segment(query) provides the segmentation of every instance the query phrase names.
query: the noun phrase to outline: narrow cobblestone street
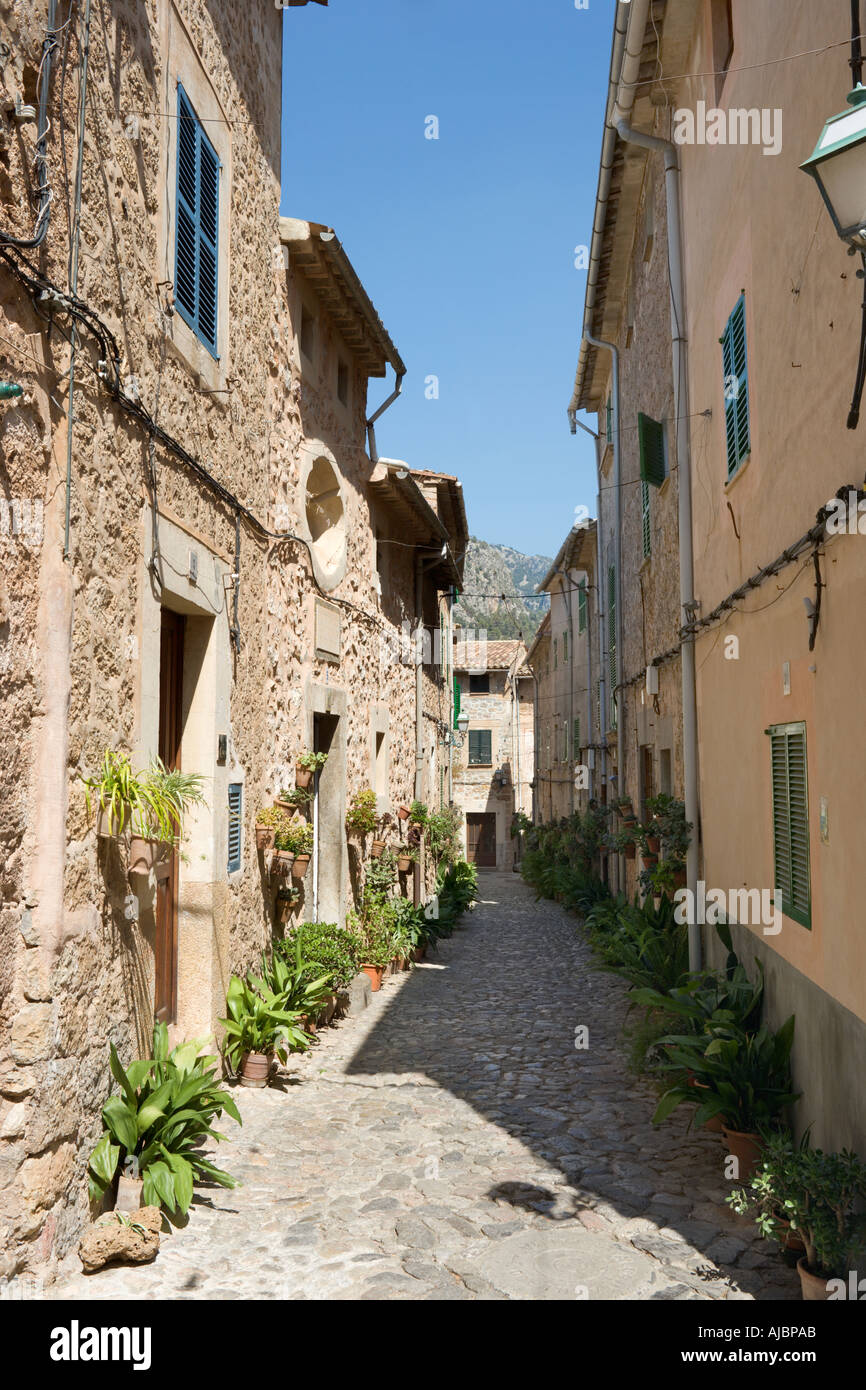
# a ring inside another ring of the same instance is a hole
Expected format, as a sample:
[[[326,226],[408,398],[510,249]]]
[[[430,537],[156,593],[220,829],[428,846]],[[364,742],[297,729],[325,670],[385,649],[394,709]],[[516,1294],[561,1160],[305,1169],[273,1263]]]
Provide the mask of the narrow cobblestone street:
[[[244,1182],[236,1191],[214,1190],[196,1199],[187,1228],[165,1235],[155,1264],[83,1276],[71,1255],[48,1298],[551,1299],[784,1299],[798,1296],[797,1273],[726,1208],[719,1138],[688,1133],[685,1116],[652,1129],[653,1090],[628,1074],[621,1030],[626,1011],[624,983],[591,970],[591,955],[571,916],[554,904],[536,901],[517,875],[480,874],[479,903],[450,940],[410,974],[392,977],[364,1013],[323,1031],[319,1046],[290,1065],[279,1086],[263,1091],[235,1089],[245,1124],[220,1154],[220,1163]],[[589,1049],[575,1050],[574,1029],[589,1026]]]

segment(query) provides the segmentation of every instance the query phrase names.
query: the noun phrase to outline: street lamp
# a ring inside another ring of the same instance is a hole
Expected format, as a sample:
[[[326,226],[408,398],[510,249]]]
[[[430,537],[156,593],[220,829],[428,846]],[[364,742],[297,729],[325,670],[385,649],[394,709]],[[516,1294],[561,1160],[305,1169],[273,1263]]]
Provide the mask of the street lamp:
[[[849,109],[831,117],[825,124],[813,153],[800,167],[815,179],[839,236],[858,250],[866,250],[866,86],[859,84],[848,94]]]
[[[470,718],[468,713],[461,713],[457,719],[456,724],[458,732],[464,737],[468,731]]]

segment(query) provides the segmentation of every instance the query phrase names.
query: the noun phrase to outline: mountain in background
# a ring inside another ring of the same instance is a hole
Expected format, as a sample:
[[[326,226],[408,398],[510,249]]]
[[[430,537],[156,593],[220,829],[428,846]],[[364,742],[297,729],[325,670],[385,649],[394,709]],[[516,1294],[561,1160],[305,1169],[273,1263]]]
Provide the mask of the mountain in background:
[[[549,605],[548,595],[535,596],[535,590],[550,569],[552,558],[539,555],[528,556],[508,546],[496,545],[471,537],[466,551],[463,588],[454,610],[455,622],[464,627],[486,630],[489,640],[522,637],[529,646]]]

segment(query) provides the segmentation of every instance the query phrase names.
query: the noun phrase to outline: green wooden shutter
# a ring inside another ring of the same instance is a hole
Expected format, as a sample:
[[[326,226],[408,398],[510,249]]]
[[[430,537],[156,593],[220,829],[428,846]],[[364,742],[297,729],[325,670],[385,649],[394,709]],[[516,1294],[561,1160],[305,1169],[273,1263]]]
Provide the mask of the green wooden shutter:
[[[794,723],[770,728],[773,812],[774,868],[774,885],[781,893],[783,912],[802,925],[811,929],[810,865],[806,742],[805,723]]]
[[[578,588],[578,629],[579,633],[583,633],[586,629],[587,623],[587,596],[586,581],[581,581]]]
[[[641,478],[642,540],[644,558],[649,557],[651,552],[651,526],[649,484]]]
[[[666,477],[664,430],[663,424],[654,420],[642,413],[638,413],[638,434],[640,458],[640,476],[644,483],[660,488]]]
[[[177,193],[175,263],[175,304],[181,316],[213,355],[217,356],[218,319],[219,159],[180,84],[178,90]]]
[[[567,663],[568,657],[568,635],[567,631],[563,633],[563,661]]]
[[[573,735],[572,758],[575,762],[578,760],[581,746],[580,737],[580,717],[575,717],[573,723]]]
[[[723,377],[728,478],[734,473],[750,452],[749,397],[747,362],[745,302],[742,294],[728,320],[723,336],[720,340],[723,350]]]
[[[609,666],[609,727],[615,730],[617,726],[617,710],[616,697],[617,673],[616,628],[616,605],[617,601],[616,586],[616,565],[608,565],[608,644]]]
[[[469,732],[469,765],[492,765],[492,730],[475,730]]]
[[[461,710],[461,689],[458,677],[455,675],[453,679],[454,701],[453,729],[457,729],[457,723]]]

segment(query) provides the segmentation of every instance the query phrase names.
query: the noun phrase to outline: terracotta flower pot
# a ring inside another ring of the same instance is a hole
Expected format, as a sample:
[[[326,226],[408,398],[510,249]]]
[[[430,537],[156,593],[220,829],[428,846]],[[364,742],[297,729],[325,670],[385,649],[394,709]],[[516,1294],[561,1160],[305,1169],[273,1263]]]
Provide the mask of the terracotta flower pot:
[[[648,835],[646,838],[647,849],[649,853],[657,855],[660,851],[661,843],[660,837],[656,835]]]
[[[756,1133],[745,1133],[732,1130],[723,1124],[723,1136],[729,1152],[738,1160],[738,1170],[736,1182],[747,1183],[761,1162],[762,1150],[760,1136]]]
[[[626,859],[633,860],[636,858],[636,846],[634,843],[630,843],[625,846],[624,852]]]
[[[398,809],[398,815],[400,819],[405,821],[409,818],[410,814],[410,808],[401,805]]]
[[[169,843],[153,838],[136,835],[132,835],[130,841],[128,873],[146,875],[158,863],[166,863],[171,847]]]
[[[371,844],[371,857],[376,858],[381,857],[385,847],[385,842],[380,840],[373,840]]]
[[[312,780],[313,774],[313,770],[296,764],[295,773],[295,779],[296,787],[303,789],[308,788]]]
[[[651,853],[644,853],[641,858],[642,868],[649,870],[654,869],[658,864],[658,855]]]
[[[369,977],[372,991],[376,992],[380,990],[383,976],[383,967],[370,964],[361,964],[361,971]]]
[[[117,1192],[114,1207],[115,1211],[130,1212],[139,1210],[143,1204],[142,1196],[143,1178],[134,1178],[121,1173],[118,1179]]]
[[[397,857],[397,867],[399,872],[405,873],[410,871],[413,860],[408,856],[401,856],[403,855]]]
[[[240,1072],[240,1084],[246,1087],[262,1088],[267,1086],[270,1072],[271,1060],[268,1054],[248,1052],[243,1055]]]
[[[277,873],[281,875],[288,874],[292,868],[295,860],[295,856],[291,851],[281,850],[276,850],[273,857],[272,866]]]
[[[797,1270],[800,1277],[802,1297],[804,1301],[826,1301],[828,1297],[827,1286],[828,1280],[811,1272],[808,1268],[804,1254],[797,1262]]]
[[[266,851],[272,847],[275,835],[274,829],[269,826],[256,824],[255,831],[257,851]]]
[[[306,854],[296,856],[291,867],[291,874],[294,879],[304,879],[310,862],[310,856]]]
[[[673,878],[673,883],[675,888],[681,888],[686,886],[687,878],[687,872],[684,868],[675,872]]]
[[[290,815],[294,814],[296,810],[294,804],[286,800],[275,798],[274,802],[274,806]]]

